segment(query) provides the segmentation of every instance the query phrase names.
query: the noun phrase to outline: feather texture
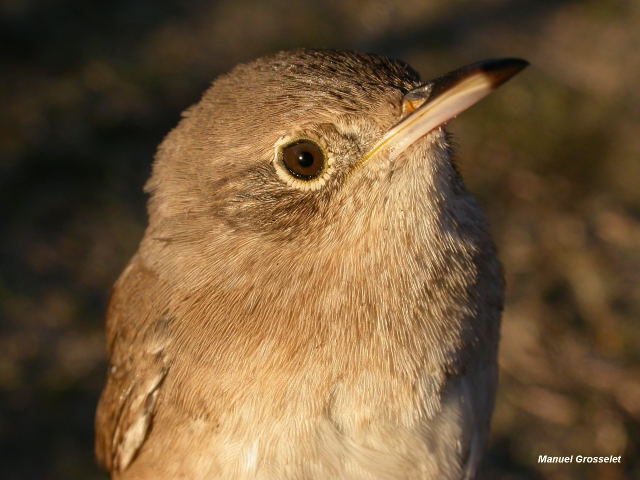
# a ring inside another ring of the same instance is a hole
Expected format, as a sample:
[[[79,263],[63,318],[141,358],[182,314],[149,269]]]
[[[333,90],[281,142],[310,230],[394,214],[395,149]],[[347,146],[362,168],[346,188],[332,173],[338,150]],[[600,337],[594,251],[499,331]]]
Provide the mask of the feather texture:
[[[502,273],[482,215],[454,168],[446,134],[438,128],[392,161],[382,156],[355,170],[362,155],[400,118],[403,94],[422,84],[414,71],[399,61],[345,52],[298,51],[279,54],[238,67],[218,80],[161,145],[148,186],[150,222],[138,252],[116,284],[108,313],[107,328],[111,366],[97,413],[97,455],[114,479],[301,480],[326,479],[468,479],[474,476],[488,431],[496,383],[496,354],[503,295]],[[274,146],[286,135],[312,138],[332,157],[332,172],[320,189],[296,189],[274,171]]]

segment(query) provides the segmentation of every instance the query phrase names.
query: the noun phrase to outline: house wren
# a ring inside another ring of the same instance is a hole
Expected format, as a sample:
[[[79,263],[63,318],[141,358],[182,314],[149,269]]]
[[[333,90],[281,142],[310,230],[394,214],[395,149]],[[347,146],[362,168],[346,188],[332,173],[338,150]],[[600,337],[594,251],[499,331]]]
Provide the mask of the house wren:
[[[97,413],[96,455],[115,479],[262,479],[473,479],[487,436],[496,386],[496,359],[503,291],[501,268],[480,209],[465,188],[452,160],[452,150],[442,125],[528,65],[521,59],[492,60],[468,66],[426,83],[402,61],[349,52],[300,50],[275,54],[238,67],[219,78],[160,145],[146,191],[150,194],[148,227],[136,254],[116,283],[108,311],[107,332],[110,368]]]

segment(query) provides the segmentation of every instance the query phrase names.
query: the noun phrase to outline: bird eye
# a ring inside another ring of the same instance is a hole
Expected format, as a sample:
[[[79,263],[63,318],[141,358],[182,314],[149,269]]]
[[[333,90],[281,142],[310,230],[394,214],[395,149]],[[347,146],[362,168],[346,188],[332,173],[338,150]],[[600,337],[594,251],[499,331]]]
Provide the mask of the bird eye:
[[[315,143],[309,140],[298,140],[282,148],[281,158],[284,166],[291,175],[302,180],[311,180],[316,178],[324,171],[326,162],[323,150]]]

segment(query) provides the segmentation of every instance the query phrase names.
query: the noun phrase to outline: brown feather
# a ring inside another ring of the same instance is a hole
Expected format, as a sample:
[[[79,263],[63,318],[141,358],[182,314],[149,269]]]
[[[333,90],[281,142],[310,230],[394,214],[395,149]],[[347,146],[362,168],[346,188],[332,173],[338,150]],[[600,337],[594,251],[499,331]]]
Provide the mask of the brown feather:
[[[139,251],[115,287],[107,324],[111,367],[97,414],[97,454],[114,479],[202,478],[241,479],[451,479],[473,474],[488,431],[495,388],[499,320],[503,299],[502,273],[482,215],[453,166],[447,138],[440,128],[421,140],[394,162],[381,158],[355,169],[360,158],[402,115],[402,95],[421,84],[416,73],[400,61],[346,52],[299,51],[282,53],[240,66],[217,80],[161,145],[148,185],[150,222]],[[281,137],[311,135],[333,157],[332,174],[318,190],[297,190],[276,175],[273,162],[275,147]]]

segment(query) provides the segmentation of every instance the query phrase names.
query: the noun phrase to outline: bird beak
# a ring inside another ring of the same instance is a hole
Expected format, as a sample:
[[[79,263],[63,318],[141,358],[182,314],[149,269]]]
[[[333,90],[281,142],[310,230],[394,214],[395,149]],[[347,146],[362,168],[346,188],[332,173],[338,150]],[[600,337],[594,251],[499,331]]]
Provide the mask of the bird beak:
[[[360,163],[364,163],[384,149],[390,151],[391,158],[395,158],[417,140],[453,118],[483,98],[527,66],[528,62],[522,59],[506,58],[507,59],[487,60],[466,66],[451,72],[409,92],[403,98],[402,110],[404,118],[387,132],[363,158]]]

